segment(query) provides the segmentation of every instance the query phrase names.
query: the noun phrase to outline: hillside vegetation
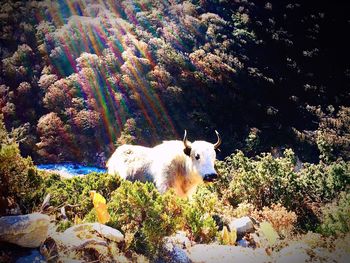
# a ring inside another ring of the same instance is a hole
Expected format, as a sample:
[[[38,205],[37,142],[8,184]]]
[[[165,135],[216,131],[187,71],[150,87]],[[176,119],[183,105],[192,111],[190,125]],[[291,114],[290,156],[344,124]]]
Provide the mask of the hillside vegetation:
[[[219,130],[224,140],[221,159],[238,148],[250,155],[275,149],[292,147],[301,160],[317,162],[319,154],[326,159],[349,158],[349,44],[343,34],[350,29],[347,19],[348,7],[340,3],[332,5],[315,1],[220,1],[216,0],[198,1],[155,1],[151,0],[101,1],[68,1],[56,2],[48,1],[5,2],[1,7],[1,51],[0,106],[7,128],[22,128],[22,136],[20,144],[23,154],[32,156],[36,162],[78,161],[103,165],[115,147],[126,142],[154,145],[164,139],[182,138],[184,128],[188,130],[190,139],[215,140],[214,129]]]
[[[106,198],[109,217],[107,225],[120,230],[125,236],[125,244],[121,251],[127,254],[136,253],[144,255],[151,260],[162,257],[161,250],[165,237],[173,235],[178,231],[184,231],[191,242],[237,245],[236,238],[228,239],[224,234],[226,225],[234,218],[248,216],[261,223],[257,231],[262,231],[263,222],[269,222],[276,237],[271,240],[267,233],[261,232],[259,241],[255,240],[251,234],[246,234],[244,238],[252,248],[261,247],[271,251],[277,252],[294,242],[305,243],[312,249],[323,248],[321,255],[317,254],[313,256],[314,261],[322,260],[339,248],[344,248],[343,253],[349,253],[349,222],[350,197],[349,193],[350,173],[350,163],[344,161],[314,164],[305,163],[303,167],[298,169],[295,165],[295,154],[290,150],[286,150],[283,157],[274,158],[269,154],[262,154],[253,158],[247,157],[240,151],[217,163],[221,178],[213,183],[202,185],[190,199],[183,199],[176,196],[172,190],[162,195],[158,192],[153,183],[130,182],[108,174],[92,173],[82,177],[78,176],[65,179],[56,174],[40,172],[35,169],[30,158],[20,157],[18,146],[6,132],[2,122],[0,122],[1,147],[0,151],[1,215],[46,211],[54,221],[58,231],[63,231],[72,226],[87,222],[99,222],[96,208],[90,198],[92,189]],[[51,201],[43,207],[42,202],[49,193]]]

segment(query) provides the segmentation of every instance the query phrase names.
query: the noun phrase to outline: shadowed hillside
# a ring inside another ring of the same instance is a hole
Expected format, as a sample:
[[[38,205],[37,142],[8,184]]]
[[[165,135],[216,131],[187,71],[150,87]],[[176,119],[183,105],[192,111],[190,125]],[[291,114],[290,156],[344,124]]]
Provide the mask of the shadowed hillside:
[[[214,129],[219,130],[224,139],[221,158],[239,148],[250,154],[292,146],[302,160],[316,161],[320,152],[334,159],[338,157],[348,158],[349,138],[349,52],[347,48],[350,44],[345,35],[349,29],[348,6],[340,4],[326,4],[315,1],[302,2],[274,1],[140,1],[51,1],[5,2],[1,8],[1,95],[0,106],[8,129],[19,128],[23,136],[20,145],[23,153],[31,155],[35,161],[78,161],[103,164],[117,144],[128,142],[153,145],[165,139],[181,138],[185,128],[189,131],[190,140],[198,139],[215,140]]]

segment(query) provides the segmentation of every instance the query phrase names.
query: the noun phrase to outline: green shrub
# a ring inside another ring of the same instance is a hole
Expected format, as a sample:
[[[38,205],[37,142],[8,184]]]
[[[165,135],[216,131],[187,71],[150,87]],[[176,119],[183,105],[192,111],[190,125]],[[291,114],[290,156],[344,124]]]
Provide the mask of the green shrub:
[[[299,183],[299,190],[303,196],[308,198],[311,202],[329,202],[338,195],[340,191],[345,190],[349,186],[350,182],[350,162],[338,161],[340,162],[334,162],[328,165],[323,163],[315,164],[304,164],[304,168],[300,171],[299,176],[298,185]]]
[[[10,203],[18,204],[22,212],[30,212],[33,202],[32,190],[37,188],[41,183],[41,179],[38,175],[30,157],[24,158],[20,155],[20,151],[18,145],[13,137],[7,132],[4,124],[2,115],[0,115],[0,199],[1,203],[0,214],[7,214],[6,210],[11,207]]]
[[[73,226],[73,222],[68,220],[61,220],[63,221],[59,221],[57,227],[56,231],[57,230],[59,232],[63,232],[67,229]]]
[[[316,136],[310,140],[316,144],[320,154],[319,156],[321,160],[327,163],[331,163],[333,161],[341,158],[341,159],[349,161],[350,151],[349,145],[350,137],[350,107],[346,107],[342,106],[337,110],[329,106],[327,111],[323,112],[319,107],[315,113],[315,114],[319,120],[319,126],[316,132]]]
[[[342,233],[348,233],[350,230],[350,192],[341,192],[338,199],[322,208],[322,224],[317,228],[318,232],[326,236],[339,234]]]
[[[245,147],[246,151],[251,152],[252,152],[257,149],[260,143],[260,139],[259,135],[261,132],[259,129],[255,128],[251,128],[247,137],[245,140]]]
[[[37,190],[36,195],[43,199],[47,194],[51,194],[50,205],[57,208],[65,206],[68,218],[72,219],[76,215],[81,218],[88,214],[93,207],[93,204],[89,194],[90,190],[95,190],[106,198],[107,202],[109,200],[111,194],[120,184],[120,180],[119,176],[100,173],[91,173],[84,176],[76,176],[71,178],[63,179],[57,174],[50,174],[44,178],[41,188]]]
[[[151,255],[159,248],[163,237],[173,234],[179,227],[182,217],[182,213],[181,200],[174,196],[171,192],[161,195],[152,183],[147,183],[123,181],[118,189],[114,192],[108,205],[111,217],[110,225],[123,231],[125,235],[127,248],[131,248],[139,252]]]
[[[328,164],[321,162],[318,164],[312,164],[304,163],[302,169],[296,170],[295,166],[295,154],[290,150],[286,150],[283,157],[279,158],[275,158],[270,154],[263,154],[259,155],[254,158],[248,158],[240,151],[228,157],[222,162],[218,162],[217,165],[220,175],[219,180],[215,183],[213,187],[218,193],[223,202],[230,203],[235,207],[242,202],[247,202],[253,204],[256,209],[260,210],[265,206],[270,206],[275,203],[279,203],[287,209],[295,212],[298,217],[298,224],[303,228],[310,229],[314,229],[319,221],[317,217],[319,206],[317,203],[327,203],[337,196],[339,192],[344,190],[349,187],[350,179],[350,163],[342,161],[335,162]]]
[[[349,162],[339,161],[341,162],[334,162],[327,165],[323,163],[315,164],[304,164],[304,168],[298,173],[298,192],[294,193],[294,196],[299,196],[299,199],[296,199],[293,209],[299,217],[298,220],[299,226],[305,229],[315,231],[320,223],[320,207],[329,202],[338,196],[340,192],[348,188],[350,180],[350,169]]]
[[[83,222],[86,223],[86,222],[91,223],[96,222],[98,221],[97,214],[95,208],[92,208],[89,213],[87,213],[83,219]]]
[[[251,213],[252,217],[260,222],[267,221],[271,224],[274,229],[279,235],[281,237],[285,238],[291,236],[294,229],[294,226],[297,220],[297,216],[294,212],[288,211],[282,206],[279,204],[274,204],[270,207],[265,207],[259,211],[256,210]]]
[[[123,181],[120,186],[112,195],[111,200],[108,204],[111,220],[108,224],[124,232],[126,240],[126,247],[136,251],[153,257],[162,243],[163,238],[173,234],[178,230],[186,230],[190,238],[199,242],[208,242],[213,240],[217,233],[217,228],[213,216],[217,210],[218,202],[217,196],[204,187],[200,187],[191,200],[182,199],[176,196],[173,191],[169,191],[164,194],[160,194],[152,183],[147,183]],[[89,220],[94,219],[93,211],[89,216]]]
[[[240,151],[226,158],[224,162],[219,162],[218,167],[220,174],[219,180],[216,184],[216,188],[221,196],[235,206],[245,201],[252,204],[259,209],[272,204],[280,202],[286,207],[291,207],[295,197],[295,193],[298,193],[297,188],[297,175],[294,171],[295,159],[294,153],[290,150],[285,150],[285,158],[275,158],[270,154],[262,154],[253,159],[248,158]]]
[[[192,199],[186,202],[184,208],[184,228],[189,232],[190,238],[198,242],[205,243],[212,241],[215,237],[217,233],[217,228],[215,220],[213,218],[214,215],[222,212],[222,207],[216,194],[210,191],[209,189],[202,185],[203,186],[198,187],[197,191],[192,197]]]

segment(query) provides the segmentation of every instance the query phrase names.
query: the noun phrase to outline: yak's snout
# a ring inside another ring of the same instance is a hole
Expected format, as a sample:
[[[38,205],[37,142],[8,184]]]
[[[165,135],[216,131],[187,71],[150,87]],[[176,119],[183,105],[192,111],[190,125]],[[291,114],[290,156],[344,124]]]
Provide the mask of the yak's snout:
[[[203,179],[205,182],[211,182],[215,180],[216,178],[217,180],[218,174],[216,173],[212,173],[210,174],[206,174]]]

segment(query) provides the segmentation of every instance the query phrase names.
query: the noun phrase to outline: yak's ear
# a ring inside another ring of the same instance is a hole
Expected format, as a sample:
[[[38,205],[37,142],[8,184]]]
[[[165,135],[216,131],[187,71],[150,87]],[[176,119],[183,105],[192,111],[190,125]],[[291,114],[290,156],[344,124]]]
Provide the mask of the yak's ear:
[[[184,153],[188,156],[190,156],[191,151],[191,147],[185,147],[183,151],[184,151]]]

